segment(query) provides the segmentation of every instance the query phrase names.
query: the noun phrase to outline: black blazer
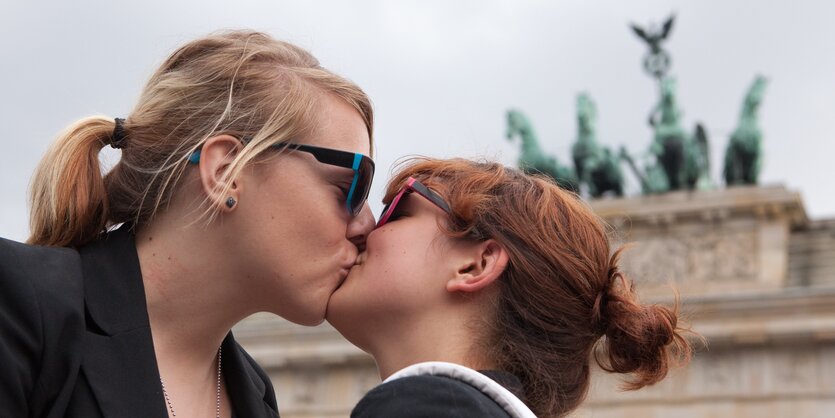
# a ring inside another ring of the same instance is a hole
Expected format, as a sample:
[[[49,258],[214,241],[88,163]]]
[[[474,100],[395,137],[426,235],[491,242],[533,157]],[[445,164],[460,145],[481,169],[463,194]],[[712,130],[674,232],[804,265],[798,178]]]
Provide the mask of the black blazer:
[[[379,385],[367,393],[352,410],[351,418],[370,418],[383,417],[416,418],[508,418],[511,417],[504,409],[488,396],[469,384],[462,381],[443,376],[429,375],[420,375],[401,378]],[[497,371],[480,371],[500,384],[524,401],[521,382],[513,374]]]
[[[167,417],[167,408],[162,393],[147,311],[143,285],[133,234],[124,226],[101,239],[79,249],[35,247],[0,238],[0,417]],[[241,418],[278,416],[274,391],[267,375],[237,343],[230,332],[223,342],[223,373],[233,408],[233,416]]]

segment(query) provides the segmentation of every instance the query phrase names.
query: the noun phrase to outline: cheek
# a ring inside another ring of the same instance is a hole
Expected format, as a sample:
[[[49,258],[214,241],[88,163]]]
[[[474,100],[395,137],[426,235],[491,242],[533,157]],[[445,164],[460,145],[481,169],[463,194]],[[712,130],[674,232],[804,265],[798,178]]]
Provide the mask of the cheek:
[[[438,286],[437,279],[439,274],[432,256],[431,237],[422,229],[408,230],[403,229],[395,233],[374,235],[370,236],[368,242],[368,257],[364,266],[367,270],[364,286],[371,286],[370,296],[374,297],[379,303],[397,306],[409,305],[413,303],[423,303],[427,296],[437,291]]]
[[[265,279],[267,285],[300,297],[320,288],[332,288],[338,280],[339,270],[354,247],[346,238],[347,219],[331,189],[307,178],[305,173],[299,173],[293,178],[281,177],[283,173],[277,171],[269,181],[265,181],[256,188],[250,188],[251,199],[241,203],[241,208],[247,210],[240,214],[246,226],[245,230],[241,229],[240,249],[250,261],[249,265],[257,275]]]
[[[282,234],[274,238],[284,246],[289,248],[296,253],[310,253],[310,256],[332,256],[327,249],[344,245],[346,238],[347,220],[339,205],[338,197],[330,188],[320,184],[304,184],[300,182],[288,185],[285,192],[275,196],[273,204],[275,208],[270,221],[281,225]]]
[[[316,201],[304,201],[292,207],[292,216],[288,217],[282,221],[289,230],[290,236],[282,237],[286,242],[297,249],[328,255],[326,249],[343,244],[346,238],[347,223],[343,221],[341,217],[324,207]]]
[[[375,272],[383,275],[397,274],[409,270],[416,258],[423,258],[423,256],[416,257],[417,253],[423,253],[421,238],[413,228],[404,228],[394,224],[390,229],[388,224],[370,235],[367,240],[368,264],[374,267]]]

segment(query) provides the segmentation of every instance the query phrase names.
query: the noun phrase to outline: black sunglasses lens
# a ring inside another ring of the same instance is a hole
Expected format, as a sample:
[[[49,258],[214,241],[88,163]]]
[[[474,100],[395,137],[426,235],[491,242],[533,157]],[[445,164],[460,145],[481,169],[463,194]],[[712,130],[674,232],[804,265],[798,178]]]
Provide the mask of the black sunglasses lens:
[[[377,221],[379,221],[378,222],[386,217],[387,213],[391,210],[393,201],[386,204]]]
[[[368,157],[363,157],[359,166],[357,176],[358,176],[354,192],[351,201],[351,211],[355,216],[359,213],[369,194],[374,174],[374,166],[372,161]]]

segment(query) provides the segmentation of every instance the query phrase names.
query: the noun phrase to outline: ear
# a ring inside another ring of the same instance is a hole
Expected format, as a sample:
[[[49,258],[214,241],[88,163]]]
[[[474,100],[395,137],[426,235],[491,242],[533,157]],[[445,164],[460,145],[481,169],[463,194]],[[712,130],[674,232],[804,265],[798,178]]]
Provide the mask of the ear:
[[[464,258],[454,278],[447,282],[447,292],[477,292],[485,288],[500,278],[506,267],[509,259],[507,251],[495,240],[491,239],[486,241],[473,244],[466,251],[468,256]]]
[[[201,149],[199,167],[202,187],[211,203],[228,212],[232,209],[225,204],[230,197],[239,202],[239,182],[235,179],[224,179],[223,174],[229,167],[237,154],[242,148],[241,142],[235,137],[228,135],[220,135],[207,139]],[[228,192],[221,194],[229,185]]]

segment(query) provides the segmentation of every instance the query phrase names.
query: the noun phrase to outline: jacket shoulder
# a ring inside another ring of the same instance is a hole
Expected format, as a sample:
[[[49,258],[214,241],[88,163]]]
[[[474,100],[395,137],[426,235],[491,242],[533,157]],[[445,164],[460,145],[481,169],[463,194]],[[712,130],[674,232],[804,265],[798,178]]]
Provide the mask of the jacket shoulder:
[[[69,248],[37,246],[20,243],[6,239],[0,237],[0,278],[17,278],[30,281],[44,280],[51,281],[63,277],[80,276],[80,256],[76,250]],[[60,282],[55,284],[60,286]]]
[[[18,310],[22,314],[36,308],[40,309],[43,321],[51,320],[53,315],[64,316],[69,313],[83,312],[83,284],[80,255],[76,250],[68,248],[34,246],[0,238],[0,298],[3,302],[3,306]]]
[[[0,336],[0,361],[8,366],[0,374],[0,387],[13,389],[0,391],[0,404],[4,405],[5,412],[13,411],[10,416],[42,415],[40,411],[42,406],[55,403],[66,381],[73,379],[79,362],[79,349],[84,331],[83,294],[80,260],[78,253],[72,249],[31,246],[0,238]]]
[[[505,418],[510,416],[499,405],[479,390],[464,382],[444,376],[420,375],[400,378],[377,386],[365,395],[351,412],[351,418],[364,418],[390,416],[409,418],[450,417],[498,417]]]

